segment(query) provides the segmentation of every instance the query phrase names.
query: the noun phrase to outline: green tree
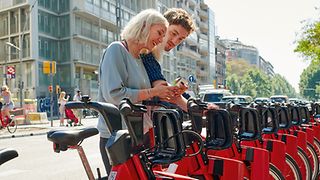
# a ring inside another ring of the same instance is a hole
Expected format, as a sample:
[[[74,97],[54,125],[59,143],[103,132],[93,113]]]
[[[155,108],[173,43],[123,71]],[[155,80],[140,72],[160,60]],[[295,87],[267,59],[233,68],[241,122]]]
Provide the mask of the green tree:
[[[270,97],[272,94],[272,87],[270,78],[267,75],[256,68],[252,68],[247,72],[248,76],[252,79],[252,81],[256,86],[256,88],[257,96],[262,97]]]
[[[297,93],[296,93],[294,88],[292,86],[284,77],[279,74],[276,74],[272,79],[272,90],[273,88],[272,94],[277,95],[286,95],[290,97],[297,97]]]
[[[319,65],[320,63],[320,21],[315,21],[315,22],[307,24],[302,28],[302,32],[299,38],[296,43],[297,45],[294,51],[299,53],[307,60],[309,60]]]
[[[309,99],[317,99],[317,86],[319,86],[320,80],[320,66],[315,62],[313,62],[305,69],[304,70],[300,76],[299,90],[303,96],[308,98]]]
[[[227,82],[227,86],[233,94],[239,94],[240,92],[240,83],[238,79],[238,76],[236,74],[232,74],[226,77]]]
[[[241,80],[241,85],[240,94],[247,95],[251,95],[249,96],[256,97],[257,95],[257,85],[253,82],[252,78],[251,78],[249,73],[246,73],[244,77]]]
[[[293,87],[288,82],[285,78],[278,74],[273,77],[268,76],[263,72],[256,68],[256,67],[249,64],[243,60],[237,60],[233,61],[227,61],[227,85],[234,94],[238,94],[249,95],[253,97],[269,97],[276,94],[283,95],[287,95],[290,97],[296,97],[297,95]]]
[[[227,76],[234,74],[235,74],[240,77],[244,76],[244,75],[249,69],[253,67],[254,66],[250,65],[246,60],[239,59],[241,60],[237,60],[227,61],[226,64],[226,72]]]

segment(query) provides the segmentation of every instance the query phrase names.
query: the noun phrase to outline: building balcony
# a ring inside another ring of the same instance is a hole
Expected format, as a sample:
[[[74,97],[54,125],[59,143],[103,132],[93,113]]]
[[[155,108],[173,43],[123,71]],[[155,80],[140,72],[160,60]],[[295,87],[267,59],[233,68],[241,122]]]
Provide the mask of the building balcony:
[[[191,14],[195,14],[195,13],[194,9],[191,9],[190,7],[185,7],[184,9],[189,13],[187,14],[193,15]]]
[[[73,8],[73,12],[77,15],[87,18],[95,22],[99,22],[99,20],[101,20],[101,24],[102,26],[106,26],[112,30],[112,31],[116,31],[117,27],[116,26],[116,15],[109,12],[101,8],[89,3],[85,0],[78,0],[82,2],[81,3],[77,3]]]
[[[0,3],[0,10],[6,9],[10,9],[14,6],[16,6],[20,4],[28,2],[25,0],[1,0]]]
[[[208,34],[202,33],[202,31],[199,35],[201,39],[208,40],[209,40]]]
[[[200,59],[201,55],[197,52],[189,47],[182,45],[183,46],[179,46],[177,53],[181,53],[179,54],[186,56],[190,56],[192,58],[197,60]]]
[[[199,53],[202,55],[208,55],[209,50],[208,46],[209,45],[205,43],[201,43],[199,47]]]
[[[188,0],[189,6],[195,6],[197,4],[196,0]]]
[[[186,39],[186,40],[189,45],[196,46],[198,45],[197,39],[197,35],[196,32],[193,32],[193,33],[189,35]]]
[[[204,32],[208,32],[209,28],[207,23],[201,22],[199,22],[200,31]]]
[[[207,11],[200,9],[198,10],[198,14],[201,18],[205,19],[209,19],[208,18],[209,14],[208,16],[208,11]]]
[[[208,56],[205,56],[203,54],[197,62],[198,65],[208,65]]]
[[[200,0],[200,8],[203,9],[208,9],[208,5],[203,1],[205,0]]]
[[[202,77],[207,77],[209,74],[209,72],[204,69],[205,70],[203,70],[199,68],[197,68],[196,71],[197,76]]]

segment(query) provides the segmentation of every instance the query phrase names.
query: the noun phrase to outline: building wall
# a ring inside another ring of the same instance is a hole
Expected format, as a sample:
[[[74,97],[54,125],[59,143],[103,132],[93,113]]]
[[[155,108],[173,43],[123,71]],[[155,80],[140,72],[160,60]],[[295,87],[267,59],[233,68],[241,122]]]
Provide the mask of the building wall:
[[[218,36],[217,35],[215,42],[215,72],[216,86],[217,88],[220,84],[221,85],[225,86],[226,76],[226,52],[227,48],[225,46],[220,40]]]
[[[19,91],[19,76],[24,83],[23,93],[25,98],[39,98],[49,96],[48,87],[50,83],[50,76],[43,73],[43,61],[57,61],[57,72],[54,76],[53,81],[53,86],[59,85],[61,89],[72,95],[75,89],[80,89],[85,94],[89,94],[94,98],[96,97],[98,88],[98,81],[96,72],[103,52],[111,42],[119,39],[119,35],[120,29],[126,25],[130,18],[142,10],[148,8],[155,8],[164,12],[167,8],[174,7],[181,7],[185,9],[190,13],[194,15],[198,30],[194,33],[177,48],[170,52],[164,54],[162,61],[163,72],[168,81],[171,82],[178,76],[188,77],[191,74],[196,76],[201,84],[208,84],[209,74],[209,55],[208,8],[202,0],[125,0],[121,1],[111,0],[38,0],[29,14],[28,10],[35,1],[19,0],[0,1],[0,73],[5,73],[5,65],[13,65],[16,69],[16,78],[8,80],[8,84],[15,97],[18,97]],[[10,42],[19,47],[19,35],[24,34],[23,47],[23,52],[21,76],[19,71],[20,65],[18,51],[14,48],[10,48],[5,42]],[[23,28],[28,14],[30,18],[23,33]],[[117,8],[121,13],[121,18],[117,20]],[[0,78],[0,83],[5,84],[4,80]]]
[[[209,60],[210,66],[209,71],[210,69],[209,73],[210,79],[209,77],[209,82],[211,82],[216,85],[214,82],[217,82],[216,73],[216,54],[217,54],[215,42],[216,41],[215,39],[216,35],[215,30],[215,18],[214,13],[212,9],[209,9],[209,37],[208,35],[209,41]]]

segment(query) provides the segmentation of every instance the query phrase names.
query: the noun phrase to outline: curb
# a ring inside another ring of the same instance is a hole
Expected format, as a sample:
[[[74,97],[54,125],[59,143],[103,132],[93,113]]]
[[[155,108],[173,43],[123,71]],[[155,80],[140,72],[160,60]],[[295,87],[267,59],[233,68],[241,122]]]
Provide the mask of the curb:
[[[11,134],[5,130],[3,130],[7,132],[2,133],[0,130],[0,139],[6,139],[24,137],[33,136],[46,135],[48,131],[55,129],[60,130],[71,130],[80,129],[88,127],[96,127],[96,118],[95,118],[91,120],[88,119],[88,120],[85,124],[81,126],[63,127],[62,128],[58,126],[59,124],[59,122],[57,121],[53,121],[55,122],[53,127],[50,126],[50,120],[49,123],[29,125],[24,125],[18,126],[18,127],[17,131],[13,134]]]
[[[0,139],[6,139],[13,138],[24,137],[31,136],[44,135],[48,133],[46,132],[32,133],[33,132],[24,134],[13,135],[15,134],[10,135],[0,136]]]

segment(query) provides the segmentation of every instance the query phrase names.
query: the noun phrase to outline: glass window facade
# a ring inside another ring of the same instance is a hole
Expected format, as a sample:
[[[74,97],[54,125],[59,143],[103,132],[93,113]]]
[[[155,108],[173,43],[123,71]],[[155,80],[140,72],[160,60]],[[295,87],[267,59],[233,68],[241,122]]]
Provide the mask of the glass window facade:
[[[60,32],[59,37],[66,37],[70,36],[70,16],[68,15],[64,15],[66,16],[61,16],[59,17],[59,21],[60,29],[59,27]]]
[[[29,26],[30,19],[29,16],[28,18],[29,14],[26,10],[27,9],[21,9],[21,15],[20,28],[22,32],[24,31],[28,31],[29,29],[29,28],[30,24]],[[28,19],[28,22],[25,21]]]
[[[39,10],[38,15],[38,22],[39,32],[58,38],[70,36],[70,15],[58,16]],[[59,24],[58,30],[57,29],[57,24]]]
[[[53,12],[58,13],[68,12],[70,8],[69,4],[70,4],[69,0],[38,0],[38,5],[43,8],[49,10]]]
[[[9,35],[8,34],[8,15],[7,13],[5,14],[0,15],[0,37],[3,36]]]
[[[75,22],[76,26],[75,30],[76,34],[87,37],[88,38],[93,39],[98,41],[99,39],[99,26],[96,24],[92,23],[87,20],[83,19],[79,17],[76,17]],[[101,27],[100,33],[101,35],[101,41],[107,44],[111,43],[112,42],[116,39],[115,34],[114,32],[110,31],[109,31],[107,27]]]
[[[39,52],[39,56],[44,59],[50,60],[51,59],[55,59],[53,60],[59,59],[58,56],[58,41],[56,40],[50,39],[43,37],[39,36]]]
[[[8,54],[7,49],[7,47],[5,43],[6,43],[7,39],[4,39],[0,40],[0,62],[4,62],[6,58],[8,58],[7,52]]]
[[[13,34],[18,32],[18,12],[16,11],[12,12],[10,12],[10,33]]]
[[[64,41],[59,41],[60,52],[60,56],[58,60],[56,61],[61,62],[71,61],[70,60],[70,40],[62,40]]]

